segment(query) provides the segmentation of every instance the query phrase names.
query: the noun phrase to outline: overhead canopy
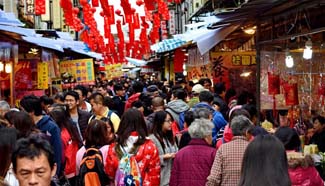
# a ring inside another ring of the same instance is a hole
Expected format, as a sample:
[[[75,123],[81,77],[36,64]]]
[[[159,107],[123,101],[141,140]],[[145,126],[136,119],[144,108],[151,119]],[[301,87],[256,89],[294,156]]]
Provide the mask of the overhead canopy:
[[[148,63],[146,61],[132,58],[126,57],[124,58],[130,63],[136,66],[144,66]]]
[[[173,38],[175,39],[166,39],[162,41],[151,46],[151,50],[152,50],[158,53],[161,53],[173,50],[182,46],[182,45],[186,44],[186,41],[183,40],[178,38]]]
[[[25,24],[20,21],[20,20],[15,17],[14,13],[8,13],[1,10],[0,11],[0,24],[3,25],[19,26],[24,26]]]
[[[52,49],[57,51],[64,52],[63,47],[56,43],[55,40],[47,38],[40,37],[24,36],[23,35],[23,40],[27,41],[27,42],[35,44],[42,47]]]

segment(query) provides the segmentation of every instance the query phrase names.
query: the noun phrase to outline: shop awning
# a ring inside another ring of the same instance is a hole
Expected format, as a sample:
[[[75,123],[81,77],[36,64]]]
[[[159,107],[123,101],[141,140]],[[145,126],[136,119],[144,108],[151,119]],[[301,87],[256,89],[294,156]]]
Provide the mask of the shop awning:
[[[57,51],[64,52],[63,47],[56,43],[55,40],[47,38],[40,37],[22,36],[23,40],[28,41],[26,42],[32,43],[39,46],[46,48],[52,49]]]
[[[1,10],[0,11],[0,24],[2,25],[19,26],[24,26],[25,24],[20,21],[20,20],[15,17],[14,13],[11,13],[5,12]]]
[[[187,43],[185,42],[187,41],[177,38],[173,38],[175,39],[166,39],[151,46],[151,50],[152,50],[158,53],[161,53],[173,50],[182,46]]]
[[[25,36],[35,36],[37,35],[34,29],[29,29],[15,26],[1,25],[0,23],[0,31],[3,31],[10,32]]]
[[[186,41],[187,42],[192,41],[192,42],[197,44],[199,50],[201,55],[205,54],[207,52],[220,42],[223,40],[231,33],[239,27],[239,24],[235,24],[229,25],[231,24],[227,24],[222,27],[215,29],[202,28],[194,30],[191,30],[183,34],[175,35],[174,34],[174,38],[175,38]]]
[[[144,66],[148,63],[146,61],[132,58],[126,57],[124,58],[130,63],[136,66]]]

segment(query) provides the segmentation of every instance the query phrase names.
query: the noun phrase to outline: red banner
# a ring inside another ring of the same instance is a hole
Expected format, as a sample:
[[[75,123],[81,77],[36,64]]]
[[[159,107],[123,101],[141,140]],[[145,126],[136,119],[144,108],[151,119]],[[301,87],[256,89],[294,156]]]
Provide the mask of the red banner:
[[[35,15],[41,15],[46,13],[46,6],[45,8],[46,3],[45,0],[35,0]]]
[[[32,77],[31,72],[30,63],[26,61],[19,61],[15,66],[15,85],[15,89],[31,89],[32,87]]]
[[[285,84],[284,85],[285,98],[286,104],[288,106],[298,105],[299,104],[298,97],[298,90],[297,83],[291,83],[293,84],[287,83]]]
[[[280,92],[280,79],[279,75],[271,74],[273,73],[268,72],[268,91],[269,95],[273,95],[281,93]]]

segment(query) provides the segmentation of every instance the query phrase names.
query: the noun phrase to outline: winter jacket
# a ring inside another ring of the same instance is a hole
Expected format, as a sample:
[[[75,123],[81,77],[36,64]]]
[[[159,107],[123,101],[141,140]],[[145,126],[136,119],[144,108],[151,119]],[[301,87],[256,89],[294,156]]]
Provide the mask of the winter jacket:
[[[178,124],[179,124],[179,114],[183,112],[188,111],[190,108],[183,100],[179,99],[171,101],[167,105],[166,112],[170,113],[174,121]]]
[[[57,169],[56,173],[58,176],[61,170],[61,161],[63,154],[62,149],[61,132],[58,126],[54,121],[53,119],[46,115],[44,115],[36,124],[37,128],[43,133],[50,137],[50,143],[52,146],[54,151],[55,157],[55,161],[57,165]]]
[[[128,110],[130,107],[131,109],[131,104],[135,101],[139,100],[139,98],[141,94],[142,93],[136,93],[134,94],[128,98],[125,104],[124,111],[124,112]]]
[[[212,113],[213,117],[213,119],[212,121],[215,127],[213,128],[212,133],[213,140],[213,144],[215,144],[217,138],[217,134],[219,130],[227,124],[227,122],[219,111],[215,110],[212,106],[207,103],[203,102],[201,102],[197,104],[193,107],[193,111],[194,110],[198,108],[205,108],[209,109]]]
[[[146,123],[148,132],[151,133],[152,129],[153,129],[153,125],[154,119],[156,113],[154,112],[152,113],[145,118]]]
[[[88,121],[91,115],[89,112],[80,110],[79,108],[78,111],[78,123],[82,137],[84,137],[86,129],[88,125]]]
[[[173,159],[163,159],[163,156],[166,154],[171,153],[175,153],[179,150],[178,149],[175,142],[175,144],[173,146],[168,140],[164,139],[163,140],[165,147],[165,149],[164,150],[158,139],[154,134],[151,134],[149,137],[155,144],[158,149],[159,153],[160,162],[161,166],[160,179],[160,185],[163,186],[168,186],[169,184],[170,177],[171,173],[171,169],[173,164]]]
[[[312,157],[308,155],[304,156],[303,157],[301,153],[293,152],[287,152],[289,170],[289,174],[291,181],[292,186],[322,186],[325,184],[324,183],[315,167],[314,168],[314,163]]]
[[[78,142],[72,140],[71,136],[66,128],[63,128],[61,131],[61,136],[63,148],[64,156],[65,167],[64,168],[64,172],[67,178],[71,178],[75,176],[76,176],[76,155],[79,148]]]
[[[211,147],[204,139],[199,139],[195,138],[190,141],[189,145],[181,149],[176,155],[174,161],[170,179],[170,186],[204,186],[209,175],[211,167],[212,167],[216,153],[216,149]]]
[[[229,110],[229,108],[227,104],[222,97],[216,94],[215,93],[213,103],[219,104],[218,105],[220,109],[220,113],[222,113],[223,117],[227,120],[229,119],[227,118],[228,116],[227,114]]]
[[[137,160],[138,164],[141,174],[143,186],[156,186],[160,185],[160,163],[158,150],[154,143],[149,139],[147,139],[144,144],[139,147],[135,156],[136,161]],[[115,149],[116,143],[112,143],[110,146],[106,160],[105,171],[109,177],[114,179],[119,162],[119,158]],[[132,149],[133,145],[138,139],[137,133],[133,132],[126,142],[128,144],[124,148],[128,153]]]

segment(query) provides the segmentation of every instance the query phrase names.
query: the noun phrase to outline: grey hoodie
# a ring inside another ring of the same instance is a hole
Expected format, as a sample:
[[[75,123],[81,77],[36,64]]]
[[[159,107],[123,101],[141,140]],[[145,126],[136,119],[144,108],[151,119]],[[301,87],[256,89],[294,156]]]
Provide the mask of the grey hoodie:
[[[179,122],[179,114],[182,112],[187,111],[191,108],[187,105],[187,103],[180,99],[179,99],[171,101],[167,105],[166,112],[170,113],[171,114],[173,119],[175,120],[178,125]]]

